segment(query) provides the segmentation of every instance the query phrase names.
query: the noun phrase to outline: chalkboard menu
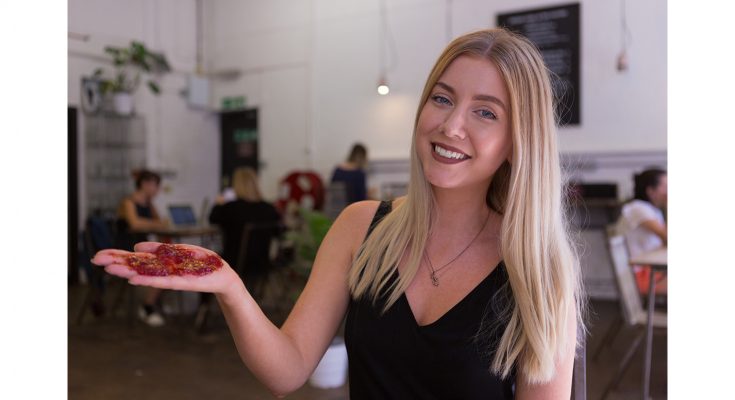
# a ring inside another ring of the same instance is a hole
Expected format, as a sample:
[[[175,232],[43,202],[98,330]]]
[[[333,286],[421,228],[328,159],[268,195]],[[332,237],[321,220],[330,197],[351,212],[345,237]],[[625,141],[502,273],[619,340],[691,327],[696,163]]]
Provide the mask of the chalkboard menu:
[[[580,74],[579,3],[566,5],[499,14],[497,20],[498,25],[524,35],[532,41],[539,49],[548,68],[554,73],[551,78],[552,86],[554,92],[559,125],[580,124]]]

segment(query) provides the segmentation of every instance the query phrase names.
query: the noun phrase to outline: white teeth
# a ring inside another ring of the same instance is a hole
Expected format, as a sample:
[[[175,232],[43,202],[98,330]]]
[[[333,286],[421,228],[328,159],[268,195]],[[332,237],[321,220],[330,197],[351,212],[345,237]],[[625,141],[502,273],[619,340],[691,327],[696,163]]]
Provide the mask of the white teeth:
[[[467,156],[461,153],[454,152],[443,148],[438,145],[434,145],[434,149],[436,153],[446,158],[457,159],[463,159],[467,158]]]

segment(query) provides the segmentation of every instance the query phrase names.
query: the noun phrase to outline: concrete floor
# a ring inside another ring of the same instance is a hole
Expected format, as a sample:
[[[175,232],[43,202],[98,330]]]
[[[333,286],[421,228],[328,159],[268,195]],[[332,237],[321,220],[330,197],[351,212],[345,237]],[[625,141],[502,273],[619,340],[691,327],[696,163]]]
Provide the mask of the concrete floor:
[[[170,316],[167,326],[153,329],[136,320],[129,324],[122,306],[119,315],[94,318],[89,312],[79,326],[74,322],[86,291],[86,286],[70,286],[69,294],[68,368],[68,398],[77,400],[97,399],[210,399],[270,399],[274,398],[249,372],[241,362],[221,314],[217,311],[205,334],[195,333],[193,315]],[[599,398],[605,385],[611,378],[619,360],[635,333],[623,328],[610,348],[605,349],[597,362],[588,361],[588,399],[595,400]],[[667,395],[666,384],[667,340],[665,332],[655,332],[654,339],[652,383],[652,398],[665,399]],[[590,321],[591,336],[588,342],[588,355],[593,353],[618,310],[618,303],[596,301],[591,304],[592,314]],[[643,352],[641,348],[615,391],[609,396],[609,400],[640,398]],[[316,389],[308,384],[286,398],[297,400],[317,399],[336,400],[349,398],[347,386],[330,390]],[[284,316],[274,317],[274,322],[278,323]],[[170,292],[167,299],[177,297]]]

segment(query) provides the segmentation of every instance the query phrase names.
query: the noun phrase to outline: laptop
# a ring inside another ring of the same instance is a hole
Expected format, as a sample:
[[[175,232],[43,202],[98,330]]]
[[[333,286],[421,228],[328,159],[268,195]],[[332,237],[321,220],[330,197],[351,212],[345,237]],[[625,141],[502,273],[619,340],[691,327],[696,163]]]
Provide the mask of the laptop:
[[[193,211],[192,207],[189,205],[169,205],[168,209],[173,223],[177,227],[189,227],[197,225],[197,220]]]

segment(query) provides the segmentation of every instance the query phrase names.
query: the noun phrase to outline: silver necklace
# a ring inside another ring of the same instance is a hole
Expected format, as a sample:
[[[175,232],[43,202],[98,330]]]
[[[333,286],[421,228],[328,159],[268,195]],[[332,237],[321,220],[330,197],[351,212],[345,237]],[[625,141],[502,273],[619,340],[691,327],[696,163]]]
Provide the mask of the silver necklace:
[[[437,269],[434,269],[433,265],[428,254],[426,247],[424,249],[424,255],[428,262],[431,273],[430,277],[433,285],[438,288],[439,282],[438,278],[437,273],[451,264],[460,257],[463,253],[467,251],[474,242],[484,230],[487,223],[489,219],[490,213],[488,210],[488,214],[484,222],[482,227],[474,237],[469,243],[459,254],[443,265]]]

